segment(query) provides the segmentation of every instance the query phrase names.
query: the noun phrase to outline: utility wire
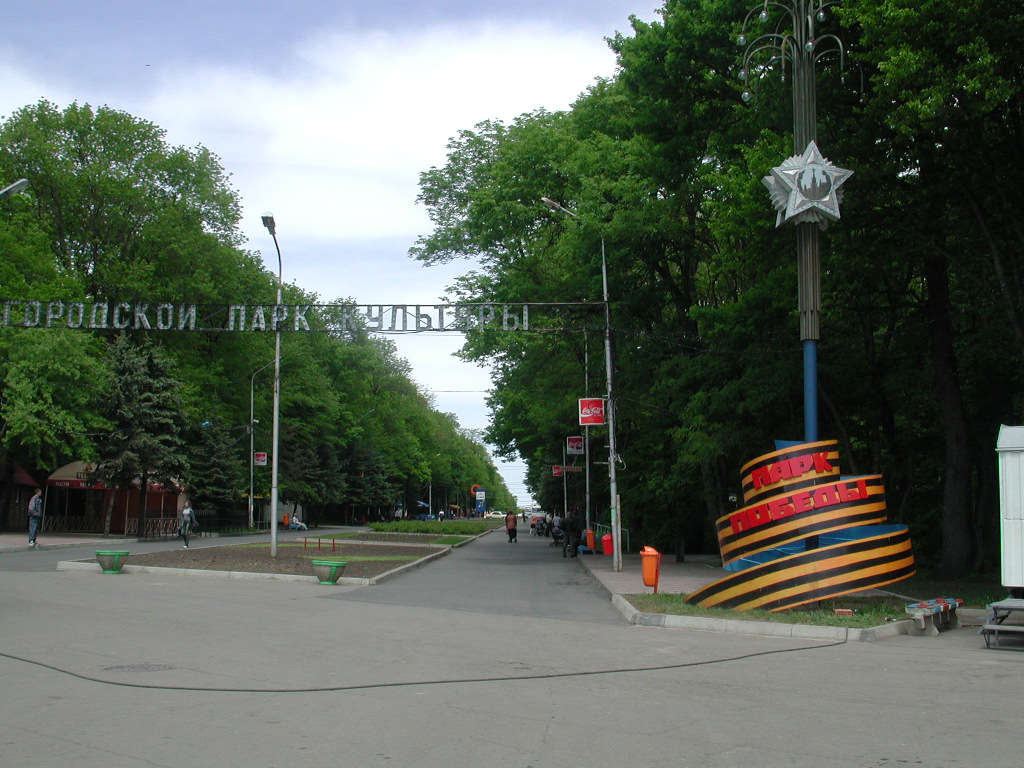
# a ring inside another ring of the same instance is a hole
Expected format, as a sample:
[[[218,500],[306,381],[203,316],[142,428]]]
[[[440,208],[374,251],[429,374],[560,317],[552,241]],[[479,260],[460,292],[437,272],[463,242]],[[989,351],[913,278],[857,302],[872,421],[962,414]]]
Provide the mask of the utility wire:
[[[725,663],[778,654],[826,649],[846,644],[847,639],[832,643],[787,649],[778,649],[700,661],[644,667],[631,667],[614,669],[540,674],[535,675],[474,678],[461,678],[383,683],[374,683],[304,688],[234,688],[178,686],[130,683],[102,679],[74,672],[43,662],[0,652],[0,657],[36,666],[85,681],[106,685],[136,689],[220,693],[281,693],[324,693],[422,686],[432,686],[542,680],[657,671],[665,671]]]

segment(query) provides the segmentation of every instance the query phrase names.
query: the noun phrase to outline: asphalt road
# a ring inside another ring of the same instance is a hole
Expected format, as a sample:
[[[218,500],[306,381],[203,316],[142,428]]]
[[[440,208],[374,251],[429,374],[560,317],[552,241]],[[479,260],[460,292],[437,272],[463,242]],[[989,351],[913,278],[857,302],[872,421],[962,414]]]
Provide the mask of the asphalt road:
[[[357,588],[298,583],[53,570],[57,560],[91,557],[90,549],[0,553],[0,765],[22,768],[136,768],[372,766],[431,768],[700,767],[715,768],[897,768],[1019,768],[1023,761],[1016,741],[1024,652],[988,650],[972,629],[954,630],[933,638],[900,636],[876,643],[834,644],[626,625],[577,561],[556,556],[544,540],[524,535],[512,546],[498,532],[386,584]]]

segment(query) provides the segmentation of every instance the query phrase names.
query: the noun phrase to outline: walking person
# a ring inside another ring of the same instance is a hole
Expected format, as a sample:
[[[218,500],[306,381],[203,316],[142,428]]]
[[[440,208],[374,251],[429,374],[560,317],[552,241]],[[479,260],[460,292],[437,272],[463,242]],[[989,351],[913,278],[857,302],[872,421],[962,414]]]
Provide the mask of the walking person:
[[[517,523],[518,517],[515,512],[509,512],[505,518],[505,522],[509,543],[517,543]]]
[[[43,512],[42,493],[42,489],[38,487],[35,491],[28,504],[28,543],[31,548],[38,548],[37,537],[41,525]]]
[[[581,532],[579,522],[574,512],[570,512],[564,521],[564,525],[565,539],[563,549],[563,557],[570,556],[576,558],[580,542]]]
[[[194,512],[189,502],[186,502],[180,513],[179,520],[180,534],[183,539],[184,544],[184,548],[189,548],[189,538],[196,520]]]

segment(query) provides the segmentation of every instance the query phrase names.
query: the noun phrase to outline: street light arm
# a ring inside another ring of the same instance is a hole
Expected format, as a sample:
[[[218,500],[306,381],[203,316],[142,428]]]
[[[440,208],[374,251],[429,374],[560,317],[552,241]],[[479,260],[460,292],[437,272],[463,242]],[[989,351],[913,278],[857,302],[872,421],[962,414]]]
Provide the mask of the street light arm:
[[[562,212],[578,220],[579,220],[579,216],[576,213],[550,198],[546,197],[540,197],[542,203],[550,209],[556,211]]]
[[[29,183],[27,179],[23,178],[0,190],[0,199],[21,193],[28,187]]]

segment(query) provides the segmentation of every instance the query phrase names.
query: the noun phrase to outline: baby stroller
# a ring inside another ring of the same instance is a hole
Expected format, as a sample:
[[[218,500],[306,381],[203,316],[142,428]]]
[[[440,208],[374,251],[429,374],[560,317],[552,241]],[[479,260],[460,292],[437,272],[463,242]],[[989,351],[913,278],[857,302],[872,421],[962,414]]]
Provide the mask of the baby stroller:
[[[554,526],[551,531],[552,541],[550,546],[564,547],[564,539],[565,535],[563,530]]]

